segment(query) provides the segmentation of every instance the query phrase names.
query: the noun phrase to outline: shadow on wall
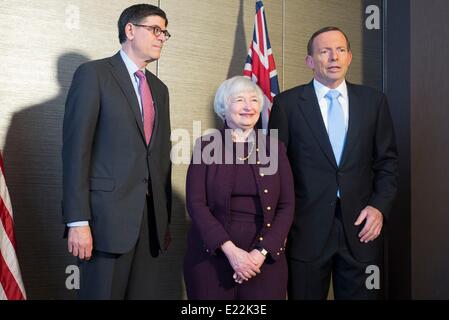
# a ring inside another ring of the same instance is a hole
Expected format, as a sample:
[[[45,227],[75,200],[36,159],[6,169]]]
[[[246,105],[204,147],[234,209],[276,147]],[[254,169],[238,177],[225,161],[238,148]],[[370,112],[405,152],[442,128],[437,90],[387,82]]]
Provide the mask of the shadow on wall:
[[[62,238],[63,230],[61,211],[62,187],[62,163],[61,158],[62,136],[62,125],[65,100],[74,71],[81,64],[90,60],[85,55],[75,52],[69,52],[60,56],[57,63],[57,78],[59,85],[59,93],[53,98],[45,102],[27,107],[13,115],[6,138],[4,152],[6,171],[14,214],[19,260],[27,293],[29,299],[68,299],[74,295],[65,288],[65,270],[68,265],[75,264],[75,260],[67,254],[66,243]]]
[[[239,11],[237,18],[236,28],[234,38],[234,46],[231,60],[228,71],[227,78],[222,80],[223,81],[237,75],[243,75],[244,67],[248,51],[245,31],[244,18],[244,0],[240,0]],[[215,116],[215,128],[221,129],[223,125],[223,121],[215,114],[213,108],[214,102],[213,97],[210,104],[211,108],[211,112],[213,112]]]
[[[79,65],[88,61],[88,56],[75,52],[69,52],[59,56],[57,64],[57,77],[59,85],[59,93],[48,101],[27,107],[13,115],[7,135],[3,152],[6,169],[6,173],[14,214],[18,256],[28,299],[76,299],[76,291],[66,289],[65,283],[68,276],[65,272],[68,265],[76,265],[76,260],[67,251],[67,243],[63,236],[64,228],[62,222],[61,208],[62,192],[62,127],[65,101],[74,72]],[[158,275],[154,290],[156,299],[179,299],[183,297],[182,260],[185,250],[185,242],[186,226],[184,210],[185,206],[182,196],[174,194],[172,237],[173,238],[171,250],[159,260],[154,270]]]
[[[172,220],[170,228],[172,239],[171,244],[167,252],[156,259],[157,269],[157,281],[153,289],[155,300],[160,299],[177,300],[186,298],[183,277],[183,260],[187,246],[187,233],[190,225],[186,218],[187,215],[184,195],[173,192],[172,209]]]

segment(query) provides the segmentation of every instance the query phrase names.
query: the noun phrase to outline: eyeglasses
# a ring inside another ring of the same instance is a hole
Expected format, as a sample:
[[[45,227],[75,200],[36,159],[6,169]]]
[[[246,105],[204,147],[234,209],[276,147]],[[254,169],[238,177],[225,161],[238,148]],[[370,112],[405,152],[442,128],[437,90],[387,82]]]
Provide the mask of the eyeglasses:
[[[151,32],[157,37],[162,33],[164,34],[165,40],[166,42],[171,36],[171,35],[167,30],[163,30],[158,26],[151,26],[147,25],[137,24],[131,23],[134,25],[138,27],[142,27],[146,29]]]

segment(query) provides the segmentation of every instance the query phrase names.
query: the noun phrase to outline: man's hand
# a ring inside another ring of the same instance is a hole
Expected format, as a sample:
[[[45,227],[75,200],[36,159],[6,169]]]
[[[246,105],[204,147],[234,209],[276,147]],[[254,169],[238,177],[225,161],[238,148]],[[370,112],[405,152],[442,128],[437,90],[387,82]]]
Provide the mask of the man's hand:
[[[381,212],[377,209],[371,206],[367,206],[361,212],[359,216],[355,222],[354,225],[358,226],[366,219],[365,225],[359,234],[360,241],[366,243],[375,239],[378,237],[382,229],[383,223],[383,216]]]
[[[82,260],[88,260],[92,257],[93,241],[90,226],[81,226],[79,227],[70,227],[68,234],[68,250],[73,256],[78,257]]]

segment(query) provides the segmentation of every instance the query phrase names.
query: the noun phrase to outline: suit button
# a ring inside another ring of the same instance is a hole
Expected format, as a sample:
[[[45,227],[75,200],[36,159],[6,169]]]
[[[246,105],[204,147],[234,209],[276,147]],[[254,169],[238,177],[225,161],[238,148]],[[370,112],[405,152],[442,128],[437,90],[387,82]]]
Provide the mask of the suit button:
[[[148,179],[145,178],[141,181],[144,183],[148,183]]]
[[[272,226],[270,225],[272,224],[268,223],[266,224],[267,228],[270,228]]]
[[[269,190],[268,192],[268,189],[265,189],[264,192],[266,194],[268,194]]]
[[[278,255],[276,256],[280,256],[280,253],[279,252],[275,253]]]
[[[261,165],[259,164],[262,162],[258,161],[256,163],[257,165]]]
[[[335,206],[336,202],[334,202],[334,201],[330,203],[331,208],[332,207]]]
[[[256,148],[256,152],[259,152],[259,148]]]
[[[259,176],[264,177],[264,174],[262,173],[259,174],[261,175]]]
[[[259,241],[263,241],[263,239],[265,238],[261,237],[260,236]]]
[[[267,209],[267,211],[271,211],[271,207],[269,206],[265,209]]]
[[[283,248],[280,248],[280,251],[283,251]]]

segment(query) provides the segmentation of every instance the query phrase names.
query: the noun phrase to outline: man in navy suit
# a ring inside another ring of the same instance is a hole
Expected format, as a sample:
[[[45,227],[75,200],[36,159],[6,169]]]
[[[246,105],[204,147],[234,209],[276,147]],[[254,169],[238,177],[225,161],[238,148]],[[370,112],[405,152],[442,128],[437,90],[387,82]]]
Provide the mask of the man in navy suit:
[[[287,253],[289,265],[289,299],[325,299],[328,293],[331,275],[335,299],[376,299],[382,296],[381,288],[371,288],[367,267],[376,266],[382,272],[384,223],[387,219],[397,191],[397,151],[393,126],[386,97],[382,92],[363,86],[352,84],[344,80],[352,59],[349,39],[338,27],[325,27],[312,34],[308,44],[306,62],[315,77],[310,83],[293,88],[276,96],[270,116],[269,129],[279,129],[279,138],[286,146],[294,177],[296,201],[295,216],[287,244]]]
[[[147,64],[159,59],[163,46],[170,36],[166,29],[168,21],[164,11],[152,5],[143,4],[131,6],[123,11],[118,22],[118,28],[121,50],[112,57],[82,64],[75,73],[66,103],[63,130],[63,217],[68,229],[68,250],[79,259],[81,275],[80,299],[154,299],[152,284],[158,275],[150,271],[155,257],[168,247],[171,204],[171,180],[169,98],[168,90],[164,83],[146,69]]]

